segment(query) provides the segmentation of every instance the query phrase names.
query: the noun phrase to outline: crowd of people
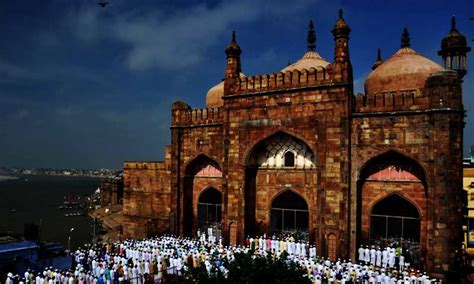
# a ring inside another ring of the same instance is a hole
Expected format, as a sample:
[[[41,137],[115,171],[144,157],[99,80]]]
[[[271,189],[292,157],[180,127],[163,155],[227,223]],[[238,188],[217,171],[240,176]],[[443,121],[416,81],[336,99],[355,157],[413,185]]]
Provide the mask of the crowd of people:
[[[421,272],[413,269],[404,260],[402,251],[395,248],[360,247],[358,251],[358,262],[338,260],[334,261],[317,256],[317,248],[307,242],[297,241],[290,236],[286,239],[279,239],[275,237],[247,237],[245,246],[224,246],[221,241],[202,232],[197,239],[184,238],[167,235],[141,240],[127,240],[111,244],[90,245],[73,252],[73,267],[68,271],[59,271],[50,267],[41,272],[27,271],[21,276],[9,273],[5,284],[58,284],[96,284],[129,283],[135,284],[162,283],[173,276],[182,277],[192,268],[203,268],[209,273],[220,272],[225,276],[229,272],[224,264],[233,261],[238,253],[251,253],[255,256],[271,256],[275,258],[283,259],[286,263],[295,263],[307,272],[305,276],[314,284],[327,283],[373,283],[384,284],[441,283]]]

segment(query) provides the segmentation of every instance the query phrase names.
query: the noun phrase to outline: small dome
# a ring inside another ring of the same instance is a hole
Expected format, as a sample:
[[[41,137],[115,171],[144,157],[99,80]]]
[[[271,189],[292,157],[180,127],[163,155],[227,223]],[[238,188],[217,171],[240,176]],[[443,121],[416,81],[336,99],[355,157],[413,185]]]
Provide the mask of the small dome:
[[[288,66],[282,69],[281,72],[283,72],[297,70],[301,71],[302,69],[306,69],[322,67],[326,68],[330,63],[328,62],[324,59],[315,51],[309,50],[311,51],[307,51],[303,57],[295,63]]]
[[[213,108],[223,106],[224,103],[222,98],[224,94],[224,81],[222,81],[208,90],[206,97],[206,107],[209,108]],[[244,73],[240,72],[240,77],[242,78],[246,77]]]
[[[368,75],[365,85],[366,94],[371,94],[383,92],[420,88],[424,86],[426,80],[432,73],[443,70],[441,66],[425,57],[408,47],[403,47],[391,57],[379,66]]]

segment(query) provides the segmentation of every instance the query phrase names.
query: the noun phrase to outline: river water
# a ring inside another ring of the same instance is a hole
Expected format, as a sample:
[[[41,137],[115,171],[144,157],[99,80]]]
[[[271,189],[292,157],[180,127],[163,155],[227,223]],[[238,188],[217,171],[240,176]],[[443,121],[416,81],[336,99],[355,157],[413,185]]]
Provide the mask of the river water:
[[[64,200],[64,196],[71,195],[90,195],[97,189],[101,180],[99,178],[83,177],[51,176],[43,176],[25,175],[15,180],[0,181],[0,233],[9,231],[15,233],[24,234],[24,223],[33,223],[40,224],[40,237],[41,241],[60,242],[66,247],[69,233],[72,227],[74,229],[71,234],[71,248],[73,249],[87,242],[90,242],[92,238],[92,230],[91,219],[87,216],[76,216],[66,217],[64,210],[58,209]],[[14,214],[10,211],[15,208]]]

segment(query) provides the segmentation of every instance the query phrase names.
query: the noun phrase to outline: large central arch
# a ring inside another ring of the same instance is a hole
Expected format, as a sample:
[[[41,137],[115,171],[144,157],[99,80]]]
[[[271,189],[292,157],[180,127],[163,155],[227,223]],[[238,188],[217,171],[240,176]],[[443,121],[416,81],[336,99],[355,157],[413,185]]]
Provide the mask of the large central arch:
[[[253,146],[249,152],[245,160],[244,211],[244,234],[252,236],[266,234],[271,234],[271,212],[272,204],[271,197],[277,196],[283,190],[287,190],[291,189],[296,196],[300,195],[309,200],[311,199],[304,195],[312,194],[304,190],[309,184],[313,185],[316,183],[315,164],[315,156],[310,146],[300,139],[285,132],[280,131],[262,140]],[[309,212],[310,205],[305,202],[306,212]],[[308,230],[308,221],[305,229]],[[291,209],[284,206],[280,209],[286,208]],[[283,200],[286,195],[282,195]]]

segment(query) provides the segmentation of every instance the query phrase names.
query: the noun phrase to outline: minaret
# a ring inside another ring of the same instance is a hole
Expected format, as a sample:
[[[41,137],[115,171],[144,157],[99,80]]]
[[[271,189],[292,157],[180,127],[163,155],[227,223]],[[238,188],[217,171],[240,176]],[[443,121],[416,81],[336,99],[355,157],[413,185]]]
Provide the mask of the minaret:
[[[352,66],[350,61],[349,50],[349,35],[351,30],[343,18],[343,14],[342,9],[339,9],[339,17],[332,31],[334,38],[335,44],[334,61],[332,65],[333,75],[333,80],[338,81],[348,81],[352,82],[353,77],[352,72]]]
[[[382,49],[378,48],[377,53],[377,57],[376,61],[372,67],[372,70],[374,70],[383,63],[383,61],[381,57],[381,50]]]
[[[466,55],[471,49],[467,44],[466,37],[457,31],[455,17],[453,14],[451,22],[451,29],[448,35],[443,38],[441,44],[441,50],[437,52],[442,58],[442,66],[446,69],[457,71],[458,75],[462,79],[467,72]]]
[[[351,30],[343,18],[343,13],[342,9],[339,9],[339,17],[332,31],[334,37],[335,43],[335,50],[334,61],[335,63],[342,62],[350,62],[348,41]]]
[[[240,82],[239,75],[241,71],[240,55],[242,51],[236,41],[236,35],[234,30],[232,34],[232,39],[230,43],[225,50],[227,62],[225,73],[224,91],[224,95],[230,92],[233,93],[234,89]]]

